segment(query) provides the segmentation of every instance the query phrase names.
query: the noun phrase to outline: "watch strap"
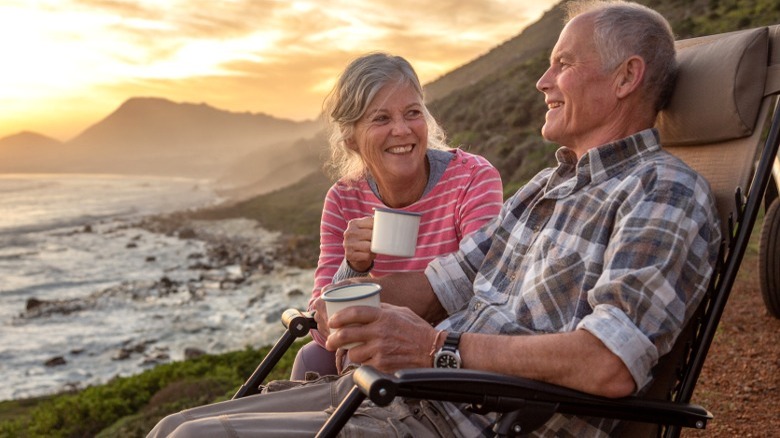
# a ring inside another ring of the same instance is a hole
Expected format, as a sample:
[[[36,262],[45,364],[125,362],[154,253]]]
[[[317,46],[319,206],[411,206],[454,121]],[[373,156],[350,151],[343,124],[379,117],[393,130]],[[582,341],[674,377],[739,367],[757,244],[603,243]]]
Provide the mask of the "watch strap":
[[[446,336],[444,344],[443,343],[442,349],[446,349],[453,352],[457,351],[462,333],[454,332],[448,332],[447,336]]]

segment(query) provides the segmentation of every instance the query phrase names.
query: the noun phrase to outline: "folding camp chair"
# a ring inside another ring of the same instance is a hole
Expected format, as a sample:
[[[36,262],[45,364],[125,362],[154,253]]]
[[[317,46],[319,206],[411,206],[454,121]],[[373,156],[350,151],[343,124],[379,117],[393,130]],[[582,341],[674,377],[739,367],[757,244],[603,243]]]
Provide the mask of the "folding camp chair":
[[[690,403],[694,389],[748,243],[766,189],[771,179],[772,166],[780,143],[780,110],[776,101],[780,90],[780,25],[685,40],[677,42],[680,70],[677,87],[670,105],[659,117],[658,125],[665,148],[682,159],[706,178],[714,191],[723,227],[724,242],[706,296],[680,336],[671,352],[662,358],[654,369],[654,383],[648,392],[639,397],[605,398],[533,380],[474,370],[406,369],[389,376],[363,365],[352,375],[356,385],[324,425],[318,436],[335,436],[367,396],[376,405],[386,405],[396,397],[436,400],[470,404],[478,412],[500,414],[493,430],[497,436],[522,436],[541,426],[555,413],[622,420],[616,436],[679,436],[682,427],[703,429],[712,416],[705,408]],[[247,385],[252,393],[265,377],[268,366],[261,366]],[[298,313],[294,330],[313,328],[312,317]],[[760,141],[772,113],[766,142]],[[278,344],[293,343],[283,336]]]

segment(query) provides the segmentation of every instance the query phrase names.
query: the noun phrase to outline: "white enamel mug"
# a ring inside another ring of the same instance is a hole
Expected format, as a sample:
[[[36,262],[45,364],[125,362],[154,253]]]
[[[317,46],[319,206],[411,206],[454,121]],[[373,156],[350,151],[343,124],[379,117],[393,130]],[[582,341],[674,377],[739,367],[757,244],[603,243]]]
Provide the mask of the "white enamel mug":
[[[374,283],[358,283],[335,287],[322,293],[321,299],[325,302],[328,316],[332,316],[339,311],[352,306],[364,306],[379,307],[381,286]],[[341,348],[347,349],[354,348],[362,343],[357,342],[345,345]],[[336,333],[338,329],[330,329],[331,334]]]
[[[422,214],[384,208],[374,208],[375,213],[373,226],[371,246],[371,251],[377,254],[381,254],[405,257],[412,257],[415,253],[420,222]]]

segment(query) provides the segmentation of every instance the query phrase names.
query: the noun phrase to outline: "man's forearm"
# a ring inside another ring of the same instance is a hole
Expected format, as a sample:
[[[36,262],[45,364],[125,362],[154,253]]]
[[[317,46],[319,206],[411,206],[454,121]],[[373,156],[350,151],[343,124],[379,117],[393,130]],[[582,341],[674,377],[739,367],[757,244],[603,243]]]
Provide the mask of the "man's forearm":
[[[437,323],[447,316],[446,312],[440,303],[424,273],[420,272],[406,273],[393,274],[379,278],[373,278],[369,281],[379,283],[382,287],[381,300],[386,303],[409,308],[428,322]]]
[[[460,350],[464,368],[496,372],[539,380],[602,396],[617,397],[629,395],[635,391],[635,383],[628,369],[622,361],[603,345],[600,340],[585,330],[576,330],[573,332],[554,334],[506,336],[466,333],[461,337]]]

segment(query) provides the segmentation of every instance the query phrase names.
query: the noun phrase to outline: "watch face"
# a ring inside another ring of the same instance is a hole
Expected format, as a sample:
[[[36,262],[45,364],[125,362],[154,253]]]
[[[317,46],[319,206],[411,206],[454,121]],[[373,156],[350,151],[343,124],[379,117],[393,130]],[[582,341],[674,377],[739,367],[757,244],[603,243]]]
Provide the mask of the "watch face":
[[[435,368],[459,368],[459,362],[458,358],[455,353],[446,351],[442,351],[436,358]]]

